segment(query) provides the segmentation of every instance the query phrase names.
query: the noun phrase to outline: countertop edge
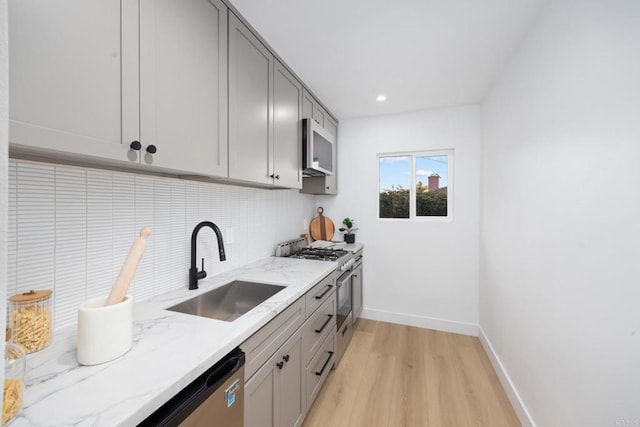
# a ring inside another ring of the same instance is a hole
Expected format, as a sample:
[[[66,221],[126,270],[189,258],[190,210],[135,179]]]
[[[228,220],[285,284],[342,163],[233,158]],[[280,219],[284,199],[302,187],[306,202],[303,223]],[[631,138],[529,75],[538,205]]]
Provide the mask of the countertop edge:
[[[197,377],[256,332],[303,295],[319,281],[335,270],[336,264],[332,262],[312,261],[270,257],[203,280],[198,291],[179,289],[134,304],[134,342],[131,350],[117,359],[100,365],[80,366],[76,360],[76,327],[67,328],[54,333],[53,344],[48,348],[28,356],[24,408],[13,422],[13,426],[34,426],[88,423],[92,425],[137,425]],[[237,279],[285,285],[284,289],[233,322],[223,322],[164,310],[169,306]],[[175,368],[181,359],[162,345],[198,345],[186,359],[187,368]],[[77,412],[69,411],[54,419],[50,419],[52,409],[60,410],[60,406],[68,407],[75,393],[81,401],[72,404]],[[141,390],[118,390],[118,379],[129,379],[138,374],[136,385]],[[154,369],[164,372],[166,380],[153,378]],[[217,335],[211,343],[201,343],[202,338]],[[193,328],[193,338],[178,335]],[[95,397],[85,396],[89,389],[102,395]],[[95,402],[101,396],[110,402]]]

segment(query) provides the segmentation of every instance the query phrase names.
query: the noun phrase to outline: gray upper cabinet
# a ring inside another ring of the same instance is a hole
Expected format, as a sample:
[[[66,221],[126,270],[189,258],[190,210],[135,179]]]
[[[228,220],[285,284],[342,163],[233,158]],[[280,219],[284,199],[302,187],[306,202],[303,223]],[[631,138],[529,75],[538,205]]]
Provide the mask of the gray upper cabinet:
[[[140,110],[141,142],[144,148],[153,145],[157,147],[157,153],[152,156],[143,155],[142,161],[147,164],[210,176],[227,176],[227,10],[222,0],[140,0]]]
[[[276,59],[274,65],[274,94],[273,103],[274,107],[273,126],[273,145],[272,149],[273,155],[272,173],[274,177],[274,184],[291,188],[302,188],[301,162],[302,158],[301,147],[301,129],[302,99],[303,89],[301,83]]]
[[[305,90],[303,90],[302,113],[302,118],[314,118],[314,109],[317,103],[313,96]]]
[[[234,15],[230,13],[229,22],[229,177],[233,179],[292,188],[301,188],[301,132],[300,119],[302,111],[302,85],[270,52],[250,30]]]
[[[199,175],[226,176],[226,137],[227,7],[219,0],[190,0],[179,2],[164,0],[127,0],[101,3],[72,0],[49,1],[41,0],[11,0],[10,5],[10,79],[11,101],[10,141],[14,149],[35,149],[53,152],[57,155],[111,161],[121,164],[152,166],[159,169]]]
[[[319,123],[322,127],[325,127],[326,121],[325,121],[328,116],[326,112],[322,106],[320,106],[318,102],[314,103],[313,116],[314,120]]]
[[[269,51],[234,14],[230,12],[229,17],[229,178],[265,184],[272,184],[271,170],[272,154],[269,148],[273,142],[273,135],[271,131],[270,120],[273,114],[273,56]]]
[[[325,194],[332,195],[337,194],[337,172],[338,168],[337,159],[337,132],[338,124],[310,94],[305,90],[303,95],[302,118],[312,118],[332,134],[335,138],[333,156],[334,173],[329,176],[325,176],[303,177],[303,186],[301,192],[309,194]]]
[[[9,142],[12,154],[25,153],[53,159],[70,160],[116,167],[128,166],[166,173],[224,178],[270,187],[296,188],[316,194],[335,194],[335,178],[302,178],[301,118],[313,118],[326,128],[335,129],[336,125],[329,114],[258,36],[220,0],[122,0],[118,2],[90,2],[78,0],[8,0],[10,112]]]
[[[129,153],[129,143],[139,139],[138,114],[139,106],[138,91],[138,1],[106,2],[87,2],[79,0],[62,0],[53,2],[45,0],[11,0],[8,5],[10,56],[10,141],[14,148],[32,148],[114,160],[127,161],[129,155],[138,162],[138,153]]]

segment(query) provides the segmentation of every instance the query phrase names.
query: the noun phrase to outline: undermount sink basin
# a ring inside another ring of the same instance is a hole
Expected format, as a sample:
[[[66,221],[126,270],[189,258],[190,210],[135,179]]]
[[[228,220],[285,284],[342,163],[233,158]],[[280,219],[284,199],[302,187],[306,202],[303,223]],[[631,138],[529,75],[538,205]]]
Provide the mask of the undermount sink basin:
[[[237,280],[173,306],[167,308],[167,310],[227,321],[232,321],[246,313],[278,292],[286,287],[282,286],[242,281]]]

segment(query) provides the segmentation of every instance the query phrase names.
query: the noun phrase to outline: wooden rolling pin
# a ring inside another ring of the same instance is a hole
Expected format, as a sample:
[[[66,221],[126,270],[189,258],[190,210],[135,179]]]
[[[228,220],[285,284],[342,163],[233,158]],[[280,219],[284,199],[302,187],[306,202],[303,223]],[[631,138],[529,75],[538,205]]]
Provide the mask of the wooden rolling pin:
[[[147,226],[141,229],[139,237],[133,244],[116,280],[113,285],[110,293],[106,301],[105,306],[119,303],[123,301],[129,286],[134,276],[145,249],[146,247],[146,240],[152,231]]]

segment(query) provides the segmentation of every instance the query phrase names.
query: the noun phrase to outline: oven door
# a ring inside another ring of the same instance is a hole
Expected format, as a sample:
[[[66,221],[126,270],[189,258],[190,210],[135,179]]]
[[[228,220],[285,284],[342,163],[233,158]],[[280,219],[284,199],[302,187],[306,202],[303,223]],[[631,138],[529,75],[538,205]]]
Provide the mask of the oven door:
[[[349,271],[341,276],[337,281],[337,327],[339,330],[345,320],[350,314],[352,310],[352,272]]]
[[[337,322],[336,353],[335,362],[337,366],[349,343],[353,332],[352,327],[352,271],[342,275],[337,282]]]

